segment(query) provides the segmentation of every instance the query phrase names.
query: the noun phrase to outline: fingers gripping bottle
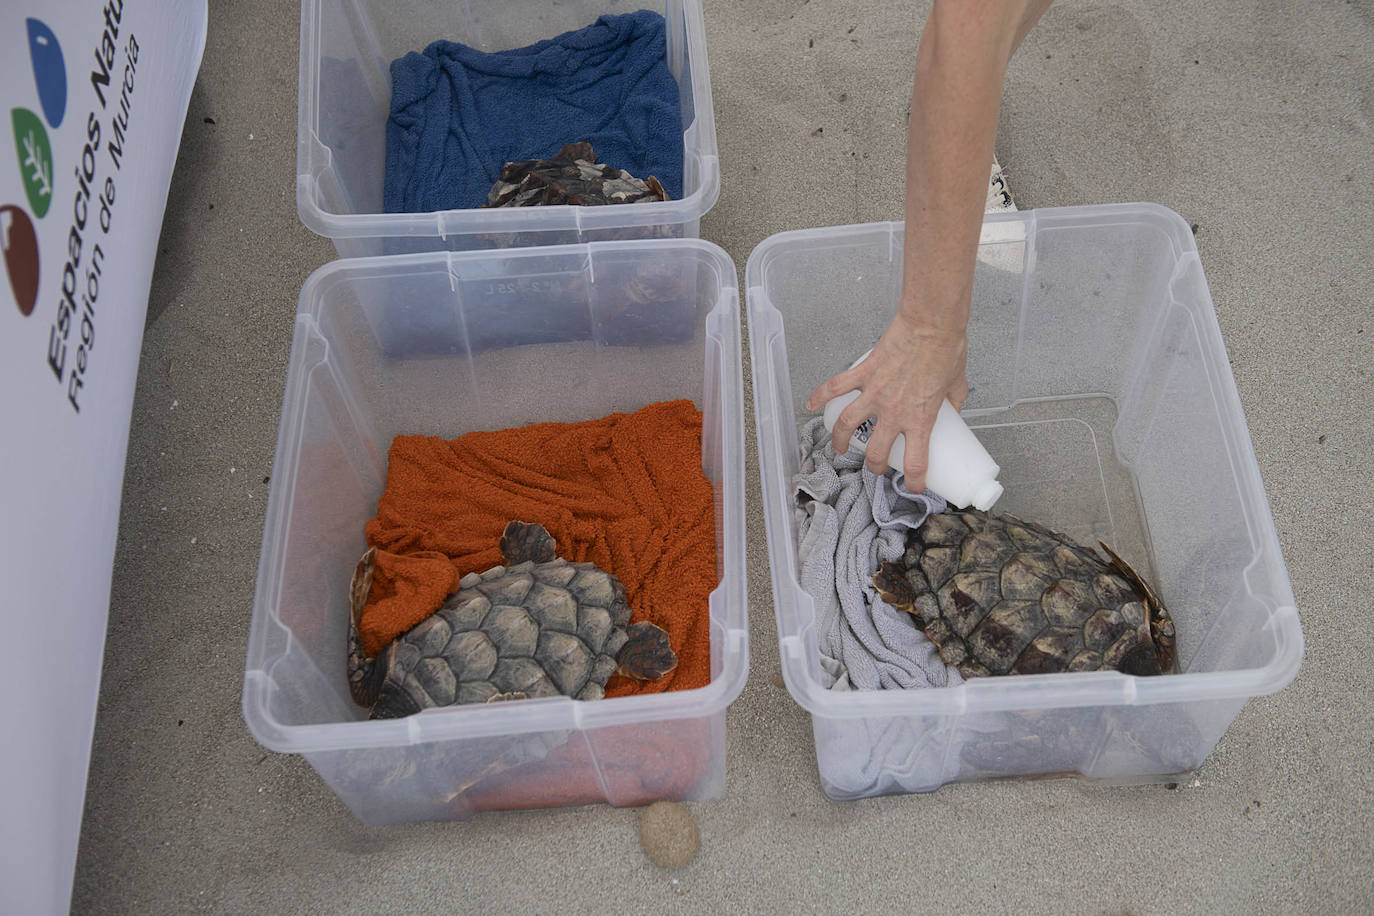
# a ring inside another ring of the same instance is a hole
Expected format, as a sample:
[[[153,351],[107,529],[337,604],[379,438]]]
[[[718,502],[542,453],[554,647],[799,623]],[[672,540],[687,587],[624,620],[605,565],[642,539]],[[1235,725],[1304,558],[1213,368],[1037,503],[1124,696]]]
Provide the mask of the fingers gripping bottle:
[[[974,507],[981,510],[988,510],[1004,492],[996,478],[1001,470],[950,402],[945,398],[940,407],[930,435],[926,487],[958,508]],[[861,394],[857,389],[831,399],[823,408],[823,422],[827,431],[831,431],[840,412]],[[904,435],[898,434],[887,459],[890,467],[902,474],[906,442]],[[870,418],[856,430],[851,440],[851,448],[868,442],[874,420]],[[855,367],[870,354],[869,350],[849,367]]]

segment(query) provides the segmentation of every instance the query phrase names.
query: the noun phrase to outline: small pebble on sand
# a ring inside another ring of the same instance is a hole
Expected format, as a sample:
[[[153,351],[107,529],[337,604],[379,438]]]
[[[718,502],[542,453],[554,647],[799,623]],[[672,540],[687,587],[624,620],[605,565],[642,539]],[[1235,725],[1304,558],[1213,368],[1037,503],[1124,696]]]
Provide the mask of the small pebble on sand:
[[[658,801],[643,809],[640,820],[640,839],[646,853],[655,864],[667,868],[682,868],[692,862],[699,848],[700,836],[698,826],[689,811],[678,802]]]

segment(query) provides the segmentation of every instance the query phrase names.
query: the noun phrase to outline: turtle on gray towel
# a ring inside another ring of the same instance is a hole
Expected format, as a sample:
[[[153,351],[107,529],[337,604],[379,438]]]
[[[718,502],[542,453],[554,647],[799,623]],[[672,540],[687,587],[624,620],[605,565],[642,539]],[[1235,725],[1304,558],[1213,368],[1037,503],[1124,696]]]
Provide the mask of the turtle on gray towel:
[[[1114,670],[1133,675],[1156,675],[1173,671],[1176,653],[1174,624],[1164,605],[1136,571],[1106,545],[1098,542],[1110,559],[1042,526],[1007,515],[996,515],[970,508],[932,515],[924,525],[907,533],[906,549],[900,562],[883,562],[872,579],[877,590],[890,605],[912,614],[948,664],[955,665],[965,677],[992,675]]]

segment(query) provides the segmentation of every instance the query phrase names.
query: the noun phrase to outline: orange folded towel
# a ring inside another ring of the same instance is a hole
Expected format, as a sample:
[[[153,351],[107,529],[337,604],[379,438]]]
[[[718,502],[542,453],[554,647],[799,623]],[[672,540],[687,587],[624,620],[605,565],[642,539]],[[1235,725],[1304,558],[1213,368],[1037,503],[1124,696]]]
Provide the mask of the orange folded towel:
[[[675,400],[583,422],[535,424],[517,428],[469,433],[453,440],[420,436],[396,436],[390,449],[386,488],[365,531],[367,542],[378,549],[374,584],[359,625],[364,647],[371,656],[438,608],[464,574],[483,571],[500,564],[499,538],[510,519],[541,524],[556,538],[558,555],[572,561],[589,561],[621,578],[636,621],[648,620],[666,629],[678,661],[677,669],[659,681],[639,682],[613,675],[605,690],[608,697],[704,686],[710,679],[708,595],[717,583],[713,487],[702,471],[700,411],[689,400]]]

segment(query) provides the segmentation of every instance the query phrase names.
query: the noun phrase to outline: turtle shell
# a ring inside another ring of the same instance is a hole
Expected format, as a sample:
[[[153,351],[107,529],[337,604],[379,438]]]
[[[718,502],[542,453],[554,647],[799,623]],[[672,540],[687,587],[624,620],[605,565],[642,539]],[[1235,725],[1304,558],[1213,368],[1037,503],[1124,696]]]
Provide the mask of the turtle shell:
[[[666,191],[654,175],[642,180],[621,169],[596,162],[596,155],[589,142],[568,143],[552,159],[534,159],[506,163],[488,194],[486,208],[562,205],[590,206],[668,200]]]
[[[489,192],[484,208],[500,208],[560,205],[597,206],[671,200],[655,175],[642,180],[621,169],[599,162],[590,142],[567,143],[553,158],[507,162]],[[598,267],[600,288],[623,291],[623,295],[598,295],[595,300],[601,308],[609,304],[615,313],[669,299],[681,299],[686,279],[681,265],[667,265],[656,272],[643,265],[631,268],[629,274],[609,267],[610,275],[602,279]],[[486,233],[480,237],[494,248],[514,248],[616,240],[683,237],[681,224],[667,222],[616,227],[536,230],[511,233]],[[586,295],[585,287],[567,289],[571,301],[581,302]]]
[[[909,533],[902,561],[883,563],[873,578],[876,589],[890,605],[913,614],[944,660],[968,676],[1110,670],[1143,676],[1170,672],[1174,663],[1174,627],[1166,609],[1135,571],[1103,544],[1109,559],[1063,535],[1015,517],[965,509],[933,515],[920,527]]]
[[[591,563],[575,563],[556,557],[556,543],[541,525],[513,521],[507,525],[499,544],[507,564],[464,576],[440,608],[393,641],[372,660],[365,657],[357,625],[371,587],[376,550],[371,548],[357,564],[350,589],[353,616],[349,634],[348,681],[356,703],[372,708],[372,718],[395,718],[438,706],[564,695],[583,700],[601,699],[612,672],[643,680],[656,680],[673,671],[677,663],[667,632],[646,620],[628,627],[632,612],[621,580]]]
[[[605,684],[618,665],[616,656],[627,641],[626,626],[632,614],[619,579],[589,563],[573,563],[559,558],[544,562],[529,561],[508,567],[498,566],[480,574],[469,574],[438,610],[391,643],[377,658],[375,664],[384,673],[372,718],[399,717],[431,707],[515,698],[534,698],[564,695],[580,699],[601,699]]]

